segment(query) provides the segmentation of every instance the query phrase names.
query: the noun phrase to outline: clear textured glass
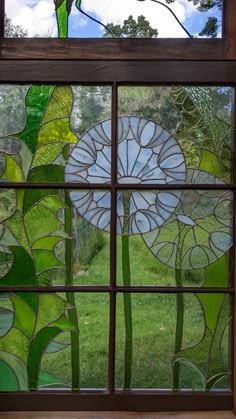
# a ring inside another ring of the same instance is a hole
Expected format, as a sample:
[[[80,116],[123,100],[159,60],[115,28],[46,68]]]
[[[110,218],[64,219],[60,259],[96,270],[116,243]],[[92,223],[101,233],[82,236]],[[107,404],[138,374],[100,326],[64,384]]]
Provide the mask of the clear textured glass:
[[[124,388],[125,368],[127,368],[127,348],[132,345],[131,389],[149,389],[172,390],[176,365],[179,359],[180,372],[179,389],[190,391],[209,391],[230,389],[230,314],[230,308],[229,297],[221,294],[216,295],[210,294],[186,294],[182,296],[183,322],[181,326],[183,335],[179,350],[175,353],[175,348],[178,343],[176,339],[176,325],[178,321],[177,309],[180,312],[179,297],[172,294],[131,294],[132,318],[132,333],[127,341],[128,329],[124,314],[124,295],[118,294],[117,300],[116,357],[116,388],[120,389]]]
[[[124,265],[129,264],[130,285],[155,285],[172,286],[176,285],[187,286],[225,287],[230,286],[232,277],[232,262],[230,254],[233,241],[232,227],[233,223],[233,195],[231,191],[217,190],[174,190],[162,191],[158,190],[146,191],[127,191],[119,192],[120,198],[116,200],[119,207],[117,211],[117,228],[121,233],[121,237],[117,236],[117,281],[121,286],[125,281]],[[132,195],[140,195],[144,198],[134,208]],[[152,206],[149,205],[149,196],[154,196]],[[181,271],[181,280],[178,278]]]

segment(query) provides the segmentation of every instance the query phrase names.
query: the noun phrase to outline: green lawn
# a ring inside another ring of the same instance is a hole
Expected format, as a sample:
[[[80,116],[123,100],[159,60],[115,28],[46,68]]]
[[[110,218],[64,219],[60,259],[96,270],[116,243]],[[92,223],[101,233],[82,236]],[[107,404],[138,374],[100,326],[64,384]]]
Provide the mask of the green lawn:
[[[132,294],[133,333],[133,355],[132,388],[150,388],[171,389],[172,383],[172,361],[174,350],[174,345],[176,321],[176,296],[169,294]],[[109,298],[107,294],[97,293],[76,294],[76,303],[79,320],[80,336],[80,362],[81,388],[105,388],[107,383],[109,322]],[[134,235],[130,240],[131,272],[133,285],[174,285],[174,270],[163,265],[150,253],[140,237]],[[82,266],[79,272],[75,273],[74,284],[95,285],[109,284],[109,235],[104,234],[105,241],[103,247],[94,257],[90,265],[86,267]],[[195,346],[204,335],[204,318],[200,302],[194,295],[186,294],[184,298],[184,324],[183,347]],[[123,299],[122,294],[117,294],[116,340],[116,387],[121,388],[123,383],[124,324]],[[71,371],[70,366],[70,347],[55,354],[44,355],[42,366],[61,378],[66,382],[70,382]],[[122,285],[121,264],[121,241],[118,237],[117,250],[117,283]],[[191,378],[187,370],[182,368],[182,377],[181,382],[182,388],[191,388]],[[228,340],[227,333],[225,333],[222,348],[222,354],[227,364],[228,352]],[[195,279],[193,275],[185,280],[186,285],[199,285],[199,274]],[[227,303],[221,315],[224,322],[228,319],[229,307]],[[69,342],[69,334],[63,333],[60,340]],[[214,306],[214,296],[208,295],[209,302]],[[222,381],[221,388],[225,388],[229,383]],[[199,350],[206,359],[204,347]]]

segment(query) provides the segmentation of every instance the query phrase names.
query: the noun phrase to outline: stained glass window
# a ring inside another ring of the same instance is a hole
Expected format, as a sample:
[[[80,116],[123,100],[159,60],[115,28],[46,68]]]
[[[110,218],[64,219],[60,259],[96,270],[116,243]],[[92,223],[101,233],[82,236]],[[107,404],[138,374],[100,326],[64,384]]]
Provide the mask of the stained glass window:
[[[115,388],[124,390],[141,389],[202,391],[231,390],[231,305],[230,290],[232,286],[233,202],[232,190],[233,170],[232,88],[225,86],[120,86],[118,90],[118,118],[111,113],[112,94],[110,86],[54,85],[0,85],[0,234],[0,390],[13,392],[58,389],[66,391],[86,389],[107,390],[111,374],[111,343],[116,336],[115,367]],[[115,291],[117,305],[112,315],[110,294]]]
[[[117,0],[105,0],[101,1],[87,0],[64,1],[58,0],[19,0],[16,4],[10,0],[5,0],[7,18],[5,32],[5,37],[42,37],[46,38],[55,37],[88,38],[101,38],[105,37],[118,38],[158,38],[213,37],[222,37],[222,0],[211,1],[175,0],[170,2],[166,0],[156,1],[121,0],[118,4]],[[59,25],[59,32],[57,26],[57,21]]]

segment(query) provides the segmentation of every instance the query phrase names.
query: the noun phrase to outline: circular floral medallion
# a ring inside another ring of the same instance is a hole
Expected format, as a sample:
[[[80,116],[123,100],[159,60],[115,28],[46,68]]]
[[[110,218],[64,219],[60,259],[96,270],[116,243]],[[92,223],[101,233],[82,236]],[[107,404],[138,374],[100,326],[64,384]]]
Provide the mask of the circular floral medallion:
[[[117,179],[118,183],[133,185],[134,190],[136,184],[180,184],[186,182],[186,163],[180,147],[177,142],[171,134],[152,121],[142,118],[128,116],[118,118],[118,146]],[[125,234],[140,234],[153,230],[162,225],[173,213],[178,204],[181,195],[180,191],[132,191],[118,192],[117,199],[117,234],[123,234],[126,222],[124,220],[128,218],[128,227]],[[94,184],[101,183],[109,184],[111,180],[111,120],[107,120],[94,126],[84,134],[73,149],[67,163],[65,170],[65,182],[78,182]],[[78,212],[88,221],[98,228],[109,231],[110,227],[110,209],[111,205],[109,191],[74,191],[70,193],[71,199]]]

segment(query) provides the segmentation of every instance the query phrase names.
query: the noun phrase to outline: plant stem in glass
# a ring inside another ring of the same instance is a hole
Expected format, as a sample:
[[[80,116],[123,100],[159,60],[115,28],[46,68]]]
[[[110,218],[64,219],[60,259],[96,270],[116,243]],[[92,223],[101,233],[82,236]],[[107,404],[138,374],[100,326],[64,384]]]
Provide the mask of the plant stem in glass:
[[[67,298],[68,302],[72,305],[72,309],[68,310],[69,320],[75,325],[77,330],[70,332],[71,338],[71,354],[72,376],[72,390],[79,390],[80,386],[80,370],[79,347],[79,332],[77,312],[76,313],[75,297],[73,292],[67,292]],[[68,194],[66,191],[66,203],[67,207],[65,211],[65,231],[70,238],[65,239],[65,252],[66,274],[66,286],[70,286],[73,285],[72,264],[72,213],[71,202]]]
[[[184,319],[184,297],[183,293],[176,293],[176,309],[177,309],[175,341],[174,352],[176,354],[181,350],[182,346],[183,333]],[[182,278],[183,274],[181,268],[180,270],[181,265],[182,253],[184,240],[187,233],[189,229],[189,227],[179,223],[179,239],[177,247],[176,266],[179,266],[175,270],[175,275],[176,287],[183,287]],[[176,361],[173,366],[173,390],[180,390],[180,365],[178,361]]]
[[[125,330],[125,340],[124,363],[124,381],[123,386],[124,390],[129,390],[131,387],[132,360],[132,318],[131,297],[131,293],[123,293],[124,303],[124,308]],[[124,222],[123,233],[121,238],[122,242],[122,264],[123,282],[124,286],[131,286],[130,264],[129,243],[129,216],[130,194],[129,192],[123,192],[124,218]]]

